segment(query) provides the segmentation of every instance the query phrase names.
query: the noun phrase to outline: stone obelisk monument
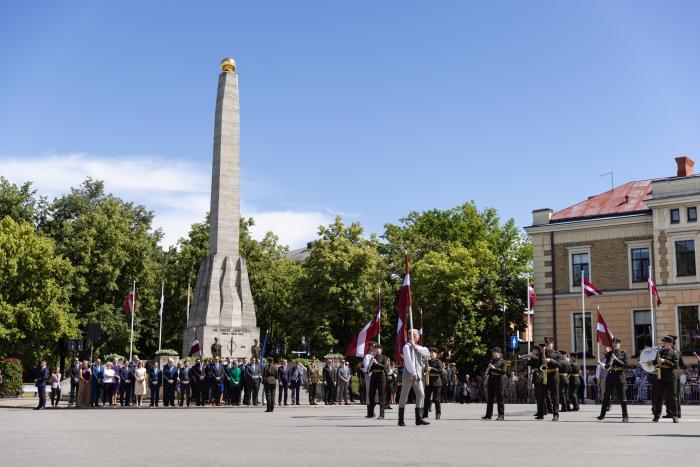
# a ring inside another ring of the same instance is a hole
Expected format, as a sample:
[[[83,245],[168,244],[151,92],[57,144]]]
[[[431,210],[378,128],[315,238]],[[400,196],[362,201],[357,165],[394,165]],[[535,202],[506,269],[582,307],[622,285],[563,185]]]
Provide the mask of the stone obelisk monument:
[[[194,299],[183,338],[183,354],[188,354],[196,333],[204,357],[212,356],[212,345],[216,337],[223,357],[250,357],[254,339],[259,339],[260,330],[257,326],[254,306],[245,261],[239,254],[240,214],[240,111],[238,81],[235,60],[226,57],[221,63],[215,113],[210,219],[209,254],[199,267]]]

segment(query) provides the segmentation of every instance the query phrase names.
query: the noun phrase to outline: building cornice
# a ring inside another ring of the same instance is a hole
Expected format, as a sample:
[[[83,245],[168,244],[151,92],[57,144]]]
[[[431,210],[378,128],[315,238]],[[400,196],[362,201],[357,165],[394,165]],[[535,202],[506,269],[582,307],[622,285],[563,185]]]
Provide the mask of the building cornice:
[[[540,225],[534,225],[523,228],[529,235],[541,233],[564,231],[593,229],[637,224],[652,223],[653,217],[650,211],[644,213],[594,218],[563,221]]]

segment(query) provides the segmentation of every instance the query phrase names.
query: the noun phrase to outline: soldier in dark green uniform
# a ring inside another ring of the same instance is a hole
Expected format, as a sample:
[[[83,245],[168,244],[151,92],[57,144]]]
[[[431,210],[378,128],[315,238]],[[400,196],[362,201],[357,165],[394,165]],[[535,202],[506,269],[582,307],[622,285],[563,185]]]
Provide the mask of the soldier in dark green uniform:
[[[578,365],[576,362],[576,355],[570,355],[569,362],[570,367],[569,374],[569,402],[572,411],[579,411],[578,389],[580,385],[580,370]]]
[[[373,418],[375,415],[375,409],[376,401],[379,400],[380,414],[378,419],[384,419],[385,412],[386,390],[386,376],[388,368],[388,358],[382,354],[382,346],[378,344],[374,344],[374,356],[370,362],[368,369],[370,374],[370,382],[367,408],[367,418]]]
[[[532,382],[534,387],[537,406],[537,410],[535,418],[539,420],[543,420],[546,411],[545,398],[546,387],[545,387],[543,378],[544,374],[541,369],[543,359],[542,355],[543,351],[543,346],[535,346],[535,349],[526,359],[527,366],[531,368]]]
[[[674,371],[678,366],[679,354],[672,348],[673,342],[672,336],[668,335],[661,339],[662,348],[660,349],[654,362],[657,367],[657,375],[653,380],[653,421],[657,423],[660,417],[663,403],[665,401],[668,412],[672,417],[674,423],[678,423],[677,412],[678,402],[676,392],[676,379]]]
[[[678,368],[674,372],[676,379],[677,416],[677,418],[681,419],[681,390],[682,392],[681,383],[681,376],[687,368],[682,356],[681,352],[677,351],[679,357],[678,364]],[[675,351],[678,337],[674,335],[670,335],[673,339],[673,345],[672,347]],[[667,413],[661,418],[673,418],[671,414],[668,411],[668,406],[667,409]]]
[[[559,379],[558,375],[560,366],[560,355],[558,351],[554,349],[554,339],[549,337],[545,337],[545,360],[547,368],[546,370],[547,374],[546,394],[550,399],[552,406],[552,412],[553,416],[552,421],[559,421]]]
[[[567,354],[565,351],[560,351],[561,358],[560,363],[559,379],[560,390],[559,394],[560,400],[560,412],[569,412],[569,382],[570,366]]]
[[[621,342],[619,338],[613,338],[613,349],[606,354],[605,361],[605,369],[608,370],[605,385],[605,392],[603,401],[601,405],[601,412],[597,419],[602,421],[605,417],[606,411],[610,409],[613,391],[615,391],[620,402],[622,410],[623,422],[628,422],[628,415],[624,392],[625,378],[624,370],[628,367],[627,356],[626,352],[621,349]]]
[[[425,382],[425,402],[423,410],[423,418],[428,418],[431,402],[435,403],[435,417],[438,421],[441,416],[441,397],[443,386],[443,377],[445,370],[442,361],[437,358],[437,349],[431,348],[427,366],[428,374],[428,378]]]
[[[507,363],[503,358],[501,348],[495,347],[491,349],[492,358],[487,368],[487,408],[485,416],[481,419],[492,419],[494,398],[496,399],[498,414],[497,420],[504,420],[504,392],[506,384],[507,367]]]

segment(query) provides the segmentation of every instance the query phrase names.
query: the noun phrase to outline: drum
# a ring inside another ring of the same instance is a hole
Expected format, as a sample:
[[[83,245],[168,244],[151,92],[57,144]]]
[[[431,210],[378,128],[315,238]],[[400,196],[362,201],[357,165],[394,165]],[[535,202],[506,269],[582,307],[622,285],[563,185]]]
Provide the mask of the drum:
[[[655,373],[656,371],[654,361],[656,360],[659,348],[657,347],[646,347],[640,354],[639,359],[639,363],[642,369],[648,373]]]

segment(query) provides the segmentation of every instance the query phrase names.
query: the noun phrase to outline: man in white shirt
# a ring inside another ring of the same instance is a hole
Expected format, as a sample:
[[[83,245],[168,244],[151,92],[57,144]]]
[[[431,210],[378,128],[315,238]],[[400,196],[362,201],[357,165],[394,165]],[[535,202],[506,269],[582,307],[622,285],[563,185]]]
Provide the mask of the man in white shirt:
[[[415,411],[416,425],[429,425],[429,422],[422,419],[422,413],[424,398],[424,390],[422,381],[424,372],[423,357],[427,357],[431,354],[427,348],[416,344],[419,338],[419,331],[411,328],[410,332],[412,337],[403,347],[402,352],[404,363],[404,367],[402,379],[402,385],[399,403],[399,417],[398,426],[405,426],[404,418],[406,402],[412,387],[414,389],[415,397]]]
[[[369,403],[369,395],[370,375],[369,370],[371,363],[374,358],[374,342],[370,346],[370,351],[364,356],[363,361],[363,367],[365,383],[365,400],[368,405]]]

